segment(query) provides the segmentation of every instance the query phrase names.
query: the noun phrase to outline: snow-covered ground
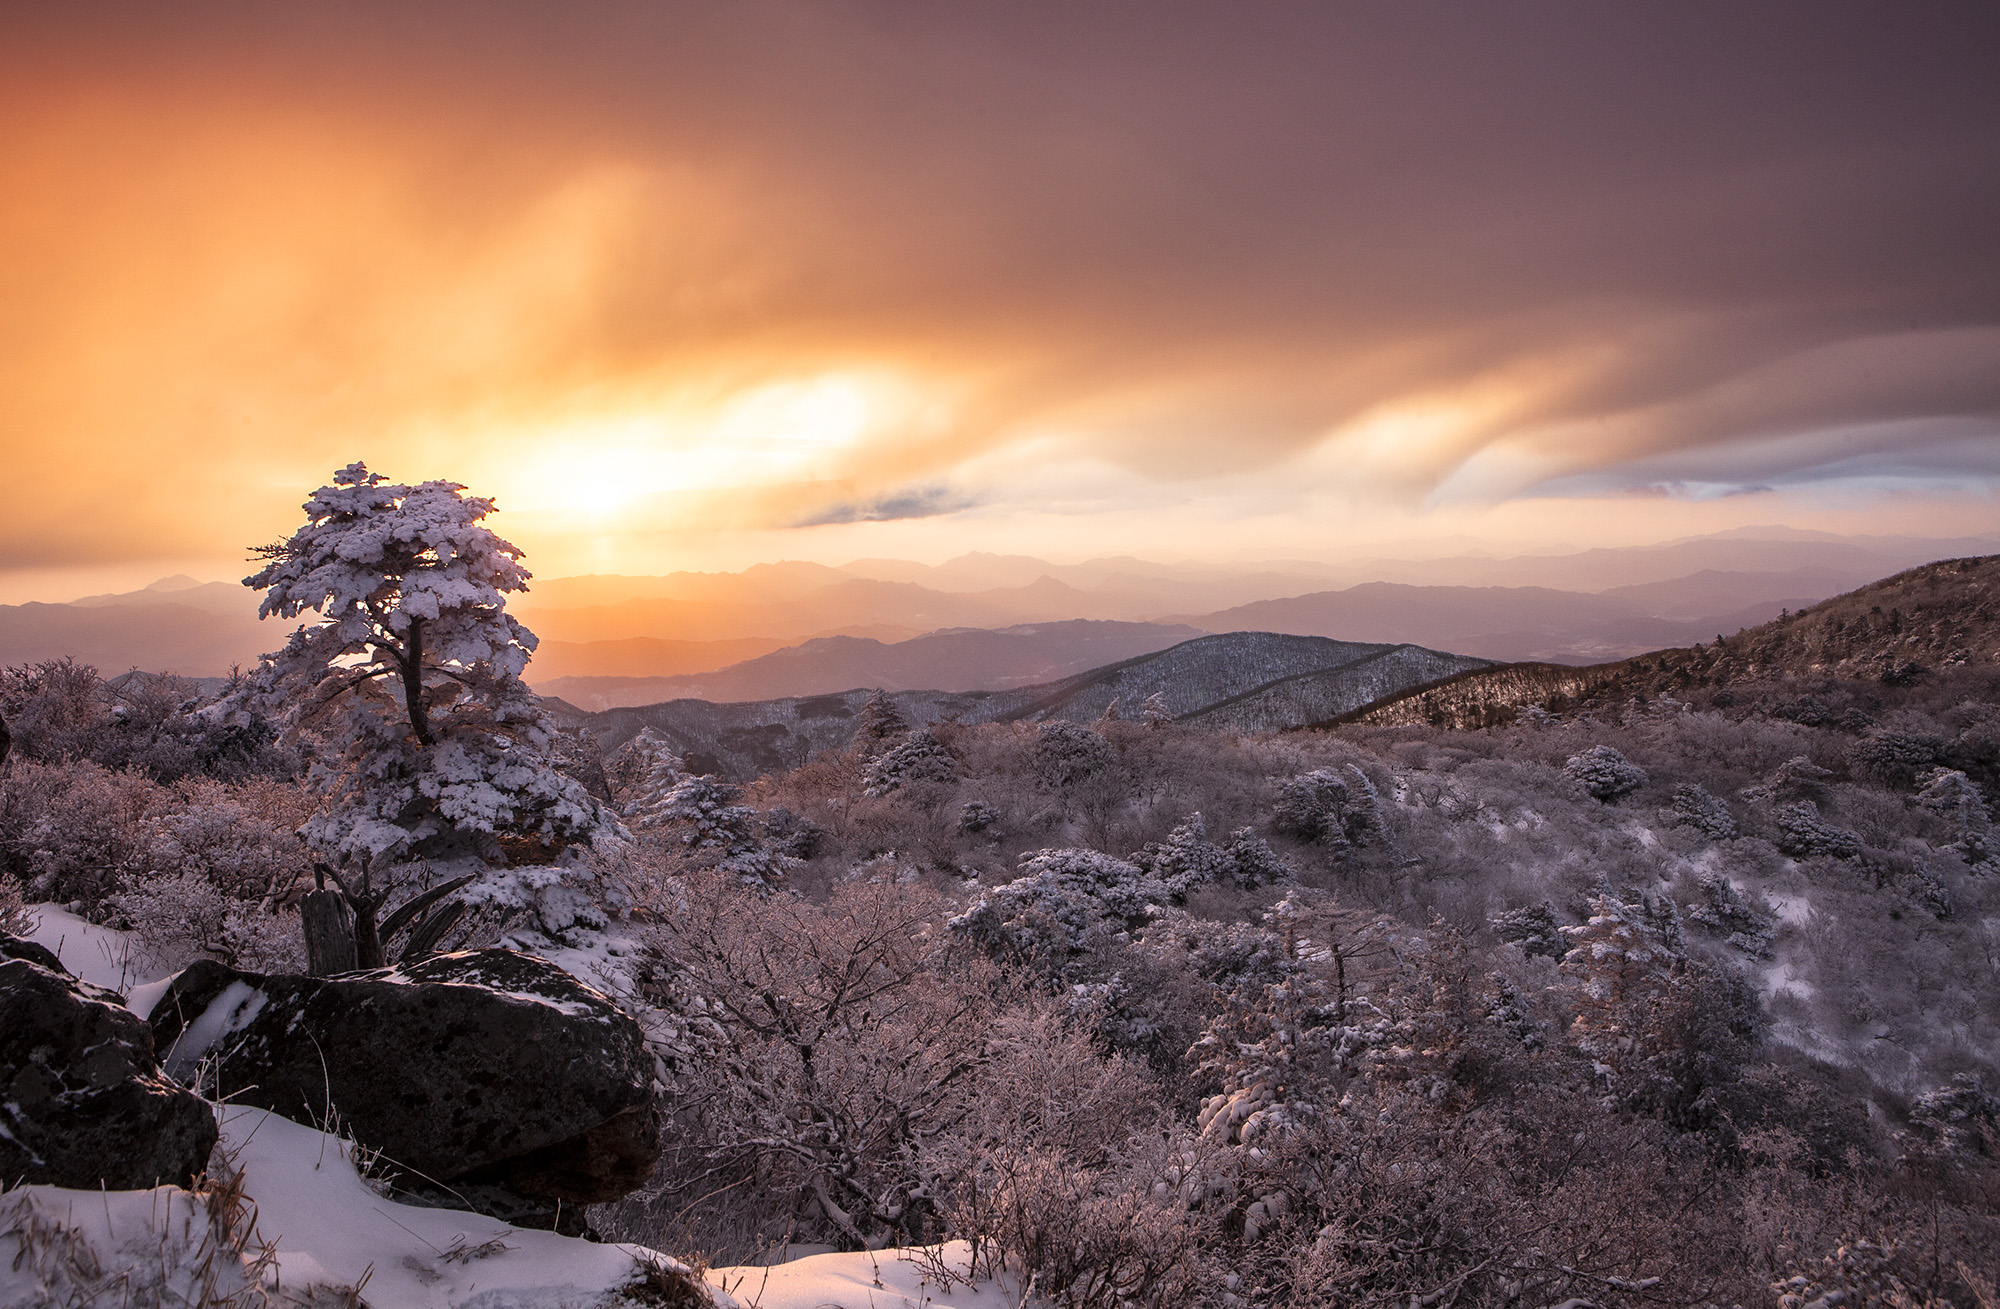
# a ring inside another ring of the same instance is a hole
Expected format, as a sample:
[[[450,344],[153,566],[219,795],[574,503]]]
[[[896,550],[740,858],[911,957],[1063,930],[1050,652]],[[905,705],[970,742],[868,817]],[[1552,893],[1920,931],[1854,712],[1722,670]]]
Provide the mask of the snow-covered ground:
[[[665,1255],[635,1245],[601,1244],[518,1227],[479,1214],[402,1205],[381,1195],[356,1171],[352,1144],[259,1109],[223,1106],[221,1154],[240,1175],[255,1217],[248,1250],[269,1249],[264,1268],[249,1270],[279,1304],[312,1303],[312,1288],[359,1288],[364,1303],[380,1309],[599,1309],[640,1302],[620,1293],[645,1279],[648,1268],[680,1267]],[[93,1303],[86,1278],[93,1264],[115,1303],[198,1304],[197,1288],[224,1293],[249,1287],[239,1255],[216,1244],[203,1209],[177,1188],[111,1193],[26,1185],[0,1199],[0,1305]],[[822,1254],[773,1267],[720,1268],[706,1273],[718,1307],[733,1309],[1015,1309],[1021,1298],[1008,1280],[943,1285],[931,1275],[933,1259],[963,1271],[970,1249],[958,1243],[936,1250]]]
[[[259,1109],[221,1105],[221,1156],[238,1174],[255,1215],[250,1254],[269,1248],[269,1258],[255,1269],[213,1235],[205,1205],[177,1187],[118,1193],[24,1185],[0,1197],[0,1306],[227,1303],[231,1294],[255,1298],[259,1284],[276,1304],[311,1304],[310,1287],[359,1288],[364,1303],[377,1309],[598,1309],[642,1302],[620,1294],[654,1269],[680,1266],[664,1254],[633,1245],[600,1244],[517,1227],[479,1214],[409,1206],[383,1197],[356,1171],[353,1144]],[[1017,1309],[1022,1299],[1010,1280],[942,1285],[931,1275],[935,1264],[963,1271],[970,1247],[958,1242],[937,1250],[818,1254],[770,1267],[718,1268],[705,1274],[720,1309]],[[144,1016],[171,979],[149,976],[127,933],[96,926],[53,905],[40,905],[32,939],[50,949],[79,978],[124,993],[133,1011]],[[614,938],[558,953],[560,963],[597,985],[619,983],[622,942]]]

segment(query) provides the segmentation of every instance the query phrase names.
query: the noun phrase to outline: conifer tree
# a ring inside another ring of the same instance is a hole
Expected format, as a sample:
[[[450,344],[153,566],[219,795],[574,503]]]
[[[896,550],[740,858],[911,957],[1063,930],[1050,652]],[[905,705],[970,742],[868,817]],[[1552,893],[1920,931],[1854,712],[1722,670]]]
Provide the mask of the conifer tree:
[[[554,728],[521,678],[537,638],[505,610],[505,594],[525,590],[530,574],[519,564],[520,551],[480,524],[495,506],[452,481],[395,484],[355,462],[304,504],[307,522],[287,539],[255,549],[266,565],[244,583],[265,592],[259,616],[295,619],[311,610],[319,621],[296,628],[284,649],[265,657],[239,698],[269,711],[313,751],[309,780],[321,804],[301,831],[348,902],[357,966],[383,963],[375,915],[395,890],[416,878],[419,861],[461,858],[504,861],[503,837],[552,850],[598,831],[604,815],[582,786],[553,766]]]

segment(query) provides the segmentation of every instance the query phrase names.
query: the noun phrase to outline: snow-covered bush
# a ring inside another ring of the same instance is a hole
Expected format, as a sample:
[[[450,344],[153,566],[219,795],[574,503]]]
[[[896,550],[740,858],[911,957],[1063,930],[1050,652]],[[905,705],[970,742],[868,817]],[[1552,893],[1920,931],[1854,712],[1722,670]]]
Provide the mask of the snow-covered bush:
[[[1648,780],[1647,772],[1632,763],[1619,751],[1609,746],[1598,745],[1566,759],[1563,772],[1581,784],[1593,798],[1608,803],[1644,787]]]
[[[1322,844],[1338,852],[1367,845],[1381,837],[1383,830],[1379,796],[1364,772],[1350,763],[1343,774],[1321,768],[1292,778],[1281,785],[1272,823],[1277,830],[1305,842]]]
[[[981,800],[969,800],[962,805],[958,824],[959,832],[995,834],[1000,815],[994,807]]]
[[[1754,956],[1768,956],[1777,925],[1774,916],[1754,903],[1724,874],[1711,870],[1700,873],[1696,882],[1701,897],[1689,907],[1685,917],[1728,944]]]
[[[35,928],[39,918],[27,906],[20,881],[0,872],[0,935],[25,936]]]
[[[1032,766],[1037,777],[1052,790],[1065,791],[1112,763],[1117,754],[1107,738],[1093,730],[1063,720],[1041,724],[1031,756]]]
[[[1698,784],[1684,782],[1675,788],[1670,813],[1674,821],[1692,827],[1713,840],[1728,840],[1739,834],[1736,820],[1724,803]]]
[[[958,762],[948,749],[928,731],[920,731],[902,744],[889,749],[872,760],[863,772],[864,795],[875,797],[885,796],[911,784],[949,784],[958,780]]]
[[[1934,1157],[1961,1164],[1977,1159],[2000,1162],[2000,1097],[1989,1093],[1979,1073],[1956,1074],[1949,1086],[1926,1092],[1912,1100],[1909,1111],[1911,1146]]]
[[[1944,741],[1927,733],[1875,729],[1855,743],[1849,754],[1850,766],[1854,771],[1887,785],[1906,786],[1940,762],[1945,748]]]
[[[581,934],[602,932],[611,922],[607,908],[621,908],[627,902],[623,889],[605,882],[592,860],[572,858],[565,864],[488,869],[456,894],[474,915],[485,913],[500,932],[498,942],[531,951],[546,942],[576,945]]]
[[[1233,862],[1227,852],[1207,840],[1205,823],[1201,814],[1196,811],[1171,831],[1165,842],[1148,844],[1130,857],[1131,863],[1158,879],[1176,902],[1183,901],[1190,892],[1205,885],[1233,879]]]
[[[1863,845],[1858,836],[1852,832],[1832,826],[1820,818],[1817,805],[1809,799],[1779,806],[1774,818],[1779,835],[1776,843],[1783,852],[1796,858],[1824,857],[1851,859],[1861,855]]]
[[[1172,900],[1172,892],[1162,880],[1133,864],[1096,851],[1081,849],[1047,849],[1023,855],[1016,880],[979,893],[967,909],[949,920],[948,927],[986,950],[1045,960],[1055,965],[1099,935],[1113,935],[1138,927]]]
[[[803,860],[810,859],[821,847],[827,836],[826,828],[784,806],[779,805],[764,813],[761,818],[764,835],[781,854],[794,859]]]
[[[1546,902],[1539,905],[1521,907],[1507,910],[1489,919],[1489,924],[1502,941],[1520,948],[1524,955],[1560,959],[1569,948],[1562,935],[1560,921],[1553,904]]]
[[[1799,755],[1786,760],[1771,773],[1765,784],[1765,789],[1772,795],[1784,800],[1810,800],[1816,802],[1826,797],[1826,784],[1833,776],[1832,771],[1820,766],[1807,756]]]
[[[214,958],[229,966],[257,972],[302,972],[305,961],[297,914],[238,899],[198,872],[127,876],[122,890],[105,898],[104,907],[110,918],[134,931],[153,968],[175,971],[198,958]]]
[[[145,872],[150,820],[167,810],[173,793],[135,772],[114,772],[85,761],[50,765],[23,759],[15,763],[7,783],[3,820],[9,856],[32,900],[78,904],[86,914],[95,913],[105,896],[116,890],[126,876]]]
[[[1983,866],[1995,860],[1991,814],[1983,795],[1962,771],[1938,768],[1921,778],[1923,785],[1916,799],[1917,804],[1944,819],[1956,828],[1957,840],[1950,846],[1968,865]]]
[[[1218,883],[1246,888],[1289,879],[1292,871],[1250,827],[1232,831],[1230,844],[1226,849],[1207,840],[1204,817],[1197,811],[1171,831],[1165,842],[1151,843],[1129,857],[1132,863],[1161,880],[1176,903],[1201,886]]]

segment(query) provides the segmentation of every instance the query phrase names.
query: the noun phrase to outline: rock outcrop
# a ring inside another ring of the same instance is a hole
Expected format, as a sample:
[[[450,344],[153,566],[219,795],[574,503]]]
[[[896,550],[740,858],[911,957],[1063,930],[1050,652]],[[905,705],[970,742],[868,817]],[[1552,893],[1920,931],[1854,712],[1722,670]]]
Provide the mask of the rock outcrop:
[[[164,1184],[187,1186],[204,1169],[218,1135],[213,1110],[199,1096],[163,1075],[154,1055],[153,1031],[115,993],[75,979],[50,951],[32,942],[0,935],[0,1182],[45,1184],[93,1191],[142,1189]]]
[[[216,1095],[313,1124],[333,1123],[415,1182],[443,1183],[481,1208],[525,1216],[513,1199],[572,1206],[609,1201],[643,1182],[658,1154],[658,1125],[652,1108],[652,1062],[637,1024],[605,997],[545,960],[502,948],[439,955],[404,967],[326,977],[253,974],[205,961],[182,973],[151,1013],[154,1036],[170,1071],[197,1069]]]

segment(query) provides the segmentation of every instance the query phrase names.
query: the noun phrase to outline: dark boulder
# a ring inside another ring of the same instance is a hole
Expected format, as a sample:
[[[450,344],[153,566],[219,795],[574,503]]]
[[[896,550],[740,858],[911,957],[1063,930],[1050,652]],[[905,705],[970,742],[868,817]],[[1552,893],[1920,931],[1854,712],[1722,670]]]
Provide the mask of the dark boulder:
[[[47,949],[28,941],[0,935],[0,1187],[32,1182],[81,1189],[137,1190],[163,1184],[187,1186],[204,1168],[218,1135],[213,1109],[198,1096],[163,1075],[154,1056],[153,1031],[112,992],[77,980]]]
[[[411,965],[328,977],[252,974],[204,960],[180,975],[152,1012],[153,1032],[170,1071],[198,1068],[215,1095],[315,1125],[330,1121],[416,1182],[461,1183],[465,1192],[491,1186],[524,1197],[574,1206],[613,1200],[643,1183],[657,1156],[658,1130],[650,1090],[654,1065],[637,1024],[604,996],[545,960],[502,948],[438,955]]]

